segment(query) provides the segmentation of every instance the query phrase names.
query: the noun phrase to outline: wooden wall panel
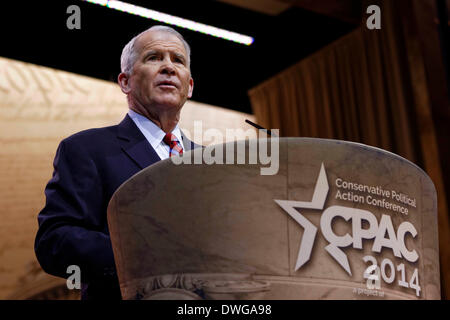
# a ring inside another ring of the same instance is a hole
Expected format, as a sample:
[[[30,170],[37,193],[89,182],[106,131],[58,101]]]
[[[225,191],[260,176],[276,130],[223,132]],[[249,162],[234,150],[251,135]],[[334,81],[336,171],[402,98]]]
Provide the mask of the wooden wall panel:
[[[26,277],[36,262],[34,251],[34,239],[37,229],[37,215],[44,204],[44,188],[53,171],[52,164],[56,149],[61,139],[81,130],[89,128],[116,124],[124,117],[127,111],[126,99],[116,84],[4,58],[0,58],[0,239],[0,299],[11,296],[25,284],[19,279]],[[225,128],[237,128],[248,129],[245,119],[254,120],[253,116],[191,101],[184,106],[180,128],[193,132],[193,124],[195,120],[203,120],[203,129],[216,128],[225,134]],[[32,289],[36,293],[37,288]]]

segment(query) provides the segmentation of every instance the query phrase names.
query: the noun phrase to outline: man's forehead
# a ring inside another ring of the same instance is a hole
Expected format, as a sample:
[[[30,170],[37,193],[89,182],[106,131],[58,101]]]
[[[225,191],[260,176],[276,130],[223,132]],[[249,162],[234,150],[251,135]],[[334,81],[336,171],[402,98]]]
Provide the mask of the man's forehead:
[[[153,47],[166,47],[181,50],[182,54],[186,54],[186,50],[181,40],[175,35],[171,33],[166,31],[155,30],[151,30],[146,32],[139,37],[136,42],[136,46],[140,53],[143,50],[152,48]]]

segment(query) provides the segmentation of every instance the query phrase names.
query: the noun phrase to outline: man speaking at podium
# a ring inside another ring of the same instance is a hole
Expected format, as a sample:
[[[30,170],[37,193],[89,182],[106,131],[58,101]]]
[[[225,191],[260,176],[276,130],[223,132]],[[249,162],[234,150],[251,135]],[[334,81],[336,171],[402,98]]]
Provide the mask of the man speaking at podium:
[[[184,136],[178,126],[181,109],[188,98],[192,97],[193,85],[190,69],[190,48],[181,35],[173,29],[165,26],[154,26],[135,37],[124,47],[121,58],[121,72],[118,78],[119,85],[127,97],[129,108],[128,113],[121,123],[114,126],[83,131],[64,139],[59,145],[54,161],[54,173],[45,190],[46,203],[38,217],[39,229],[36,236],[35,245],[36,255],[43,269],[48,273],[64,278],[68,278],[67,268],[71,265],[79,266],[81,272],[82,292],[82,299],[121,299],[107,222],[107,207],[110,199],[117,188],[126,180],[139,171],[158,161],[194,148],[194,144]]]

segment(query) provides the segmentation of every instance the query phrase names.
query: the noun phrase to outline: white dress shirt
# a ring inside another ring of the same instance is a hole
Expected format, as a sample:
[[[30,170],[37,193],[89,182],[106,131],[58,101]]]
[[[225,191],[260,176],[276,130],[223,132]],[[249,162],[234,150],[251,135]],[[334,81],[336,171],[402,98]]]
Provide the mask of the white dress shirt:
[[[130,109],[129,108],[128,114],[133,121],[162,160],[169,158],[170,147],[163,141],[164,136],[165,138],[166,133],[154,123],[147,118],[141,115]],[[181,135],[181,131],[177,125],[171,133],[175,135],[184,151],[184,147]]]

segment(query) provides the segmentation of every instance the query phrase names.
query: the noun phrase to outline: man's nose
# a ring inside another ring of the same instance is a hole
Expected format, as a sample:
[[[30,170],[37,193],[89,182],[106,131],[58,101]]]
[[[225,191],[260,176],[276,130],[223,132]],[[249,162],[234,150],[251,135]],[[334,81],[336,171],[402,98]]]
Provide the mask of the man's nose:
[[[161,73],[165,74],[169,74],[171,75],[175,74],[175,68],[170,60],[165,59],[161,68]]]

